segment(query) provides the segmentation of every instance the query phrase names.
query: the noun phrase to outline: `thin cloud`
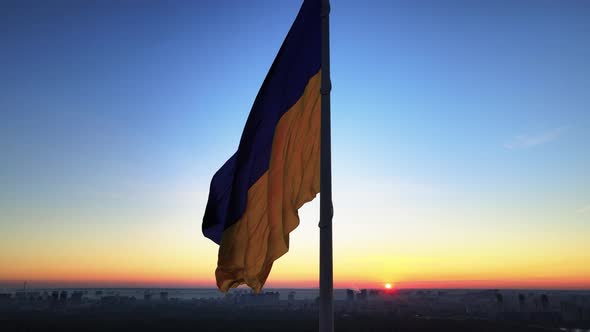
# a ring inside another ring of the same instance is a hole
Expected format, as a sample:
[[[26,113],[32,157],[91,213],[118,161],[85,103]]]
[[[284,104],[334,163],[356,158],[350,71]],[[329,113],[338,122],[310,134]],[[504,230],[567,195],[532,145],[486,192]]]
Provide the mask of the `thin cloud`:
[[[533,135],[524,134],[516,136],[510,141],[505,144],[505,148],[512,150],[517,149],[522,149],[529,148],[543,144],[551,142],[559,138],[567,129],[567,127],[557,127],[547,131]]]
[[[581,214],[590,213],[590,204],[585,206],[577,210],[577,212]]]

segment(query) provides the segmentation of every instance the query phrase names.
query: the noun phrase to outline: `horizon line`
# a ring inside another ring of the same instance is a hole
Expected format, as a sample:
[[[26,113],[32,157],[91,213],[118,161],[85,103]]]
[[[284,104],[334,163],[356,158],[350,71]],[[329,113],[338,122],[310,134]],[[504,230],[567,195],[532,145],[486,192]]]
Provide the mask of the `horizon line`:
[[[529,279],[528,281],[518,280],[462,280],[428,281],[390,281],[396,290],[429,289],[461,290],[474,289],[493,289],[552,290],[590,290],[590,280],[572,280],[568,281],[551,279]],[[111,280],[5,280],[0,279],[0,288],[21,289],[26,285],[26,289],[65,288],[117,288],[188,289],[217,289],[216,284],[211,282],[188,281],[184,282],[174,281],[133,281]],[[284,282],[270,282],[263,288],[268,289],[319,289],[319,282],[315,281]],[[385,282],[366,282],[336,282],[334,289],[384,289]],[[246,289],[243,284],[240,289]]]

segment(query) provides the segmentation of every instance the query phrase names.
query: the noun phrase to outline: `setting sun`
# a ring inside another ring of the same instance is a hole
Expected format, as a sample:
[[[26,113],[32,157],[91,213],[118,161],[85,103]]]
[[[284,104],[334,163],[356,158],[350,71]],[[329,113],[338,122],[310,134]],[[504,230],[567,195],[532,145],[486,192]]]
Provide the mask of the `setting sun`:
[[[393,287],[391,283],[387,283],[384,285],[386,289],[392,289],[392,287]]]

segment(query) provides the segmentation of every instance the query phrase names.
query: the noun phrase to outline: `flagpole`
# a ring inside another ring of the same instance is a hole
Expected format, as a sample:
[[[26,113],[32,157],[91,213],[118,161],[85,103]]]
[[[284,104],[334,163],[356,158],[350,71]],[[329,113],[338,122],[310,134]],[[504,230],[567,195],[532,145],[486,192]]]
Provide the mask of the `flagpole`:
[[[330,67],[329,28],[329,22],[330,4],[329,0],[322,0],[321,21],[322,44],[321,59],[321,132],[320,183],[320,220],[319,224],[320,232],[320,291],[319,314],[319,332],[334,332],[333,296],[333,278],[332,221],[333,212],[332,197],[331,168],[331,133],[330,110],[330,94],[331,90]]]

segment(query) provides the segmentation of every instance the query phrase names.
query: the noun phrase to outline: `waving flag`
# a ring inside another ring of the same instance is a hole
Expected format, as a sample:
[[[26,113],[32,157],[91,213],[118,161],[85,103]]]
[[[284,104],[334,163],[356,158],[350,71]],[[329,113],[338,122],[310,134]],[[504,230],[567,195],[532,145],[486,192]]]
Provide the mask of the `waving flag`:
[[[257,292],[262,288],[270,272],[273,262],[289,250],[289,235],[299,224],[298,209],[305,203],[313,199],[320,190],[320,108],[321,58],[322,35],[321,30],[321,0],[305,0],[267,75],[250,111],[237,152],[217,171],[212,180],[202,227],[204,235],[219,244],[218,265],[215,273],[218,287],[222,292],[244,283]]]

